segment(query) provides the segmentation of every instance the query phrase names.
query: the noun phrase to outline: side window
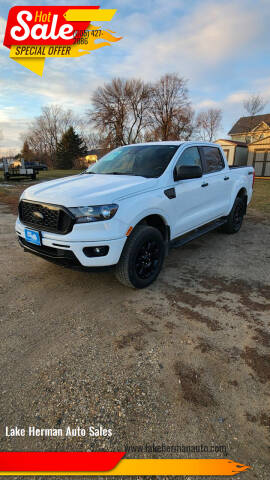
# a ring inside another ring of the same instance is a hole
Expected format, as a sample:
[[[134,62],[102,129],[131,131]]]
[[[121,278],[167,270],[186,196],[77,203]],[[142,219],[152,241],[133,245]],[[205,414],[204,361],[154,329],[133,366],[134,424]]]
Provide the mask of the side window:
[[[201,160],[199,152],[197,147],[187,147],[181,155],[176,165],[176,167],[183,166],[199,166],[202,168]]]
[[[205,162],[205,173],[211,173],[222,170],[225,167],[224,162],[219,149],[214,147],[201,147],[203,150]]]

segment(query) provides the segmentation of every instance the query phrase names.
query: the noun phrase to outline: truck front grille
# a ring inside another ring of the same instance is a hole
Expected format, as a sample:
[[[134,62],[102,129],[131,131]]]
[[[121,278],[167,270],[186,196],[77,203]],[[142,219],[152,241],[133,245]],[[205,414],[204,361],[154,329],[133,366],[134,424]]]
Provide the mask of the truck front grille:
[[[63,207],[55,205],[35,202],[33,202],[26,200],[22,200],[19,205],[19,217],[22,222],[26,225],[34,228],[40,230],[52,232],[60,234],[65,234],[71,231],[74,223],[74,220],[70,212]]]

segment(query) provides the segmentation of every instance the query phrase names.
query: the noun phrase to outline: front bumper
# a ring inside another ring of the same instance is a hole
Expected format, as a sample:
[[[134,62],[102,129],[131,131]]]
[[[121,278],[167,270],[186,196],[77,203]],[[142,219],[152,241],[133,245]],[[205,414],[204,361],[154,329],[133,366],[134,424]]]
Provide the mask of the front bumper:
[[[25,236],[25,227],[17,218],[15,229],[18,236],[19,243],[25,250],[57,263],[63,264],[67,266],[98,267],[105,267],[117,264],[119,260],[126,241],[126,237],[118,239],[89,242],[83,241],[67,241],[63,240],[63,235],[51,235],[47,232],[41,232],[42,242],[42,246],[37,246],[26,241]],[[83,250],[87,247],[100,247],[106,245],[109,249],[107,254],[103,256],[88,257]]]

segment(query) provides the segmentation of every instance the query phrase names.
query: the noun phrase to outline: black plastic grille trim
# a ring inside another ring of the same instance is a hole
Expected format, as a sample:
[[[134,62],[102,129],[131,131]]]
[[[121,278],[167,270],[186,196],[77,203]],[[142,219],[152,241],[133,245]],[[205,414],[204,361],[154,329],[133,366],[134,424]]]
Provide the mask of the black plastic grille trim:
[[[68,233],[72,230],[74,223],[74,218],[68,210],[61,206],[25,200],[22,200],[19,205],[19,217],[22,222],[27,226],[32,227],[36,229],[60,234],[64,234]],[[43,215],[40,218],[35,213]]]

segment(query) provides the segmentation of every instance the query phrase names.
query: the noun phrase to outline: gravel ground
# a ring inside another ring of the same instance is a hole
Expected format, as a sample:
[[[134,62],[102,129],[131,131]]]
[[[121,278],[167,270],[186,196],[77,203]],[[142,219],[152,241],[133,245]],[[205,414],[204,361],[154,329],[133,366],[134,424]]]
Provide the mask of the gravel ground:
[[[194,454],[127,452],[127,458],[227,457],[252,466],[252,470],[232,478],[270,480],[269,434],[270,418],[269,397],[270,359],[269,355],[270,337],[269,319],[270,315],[269,252],[270,228],[269,221],[248,214],[240,233],[230,236],[215,231],[181,248],[170,252],[160,277],[150,288],[139,291],[128,289],[117,283],[112,272],[102,273],[77,272],[56,266],[23,251],[18,245],[14,232],[15,216],[9,213],[6,206],[0,206],[0,300],[1,331],[0,374],[0,438],[1,450],[55,450],[126,450],[126,446],[163,445],[213,445],[226,447],[226,452]],[[55,428],[99,426],[112,430],[112,437],[37,437],[13,438],[5,436],[5,425],[22,427]]]

